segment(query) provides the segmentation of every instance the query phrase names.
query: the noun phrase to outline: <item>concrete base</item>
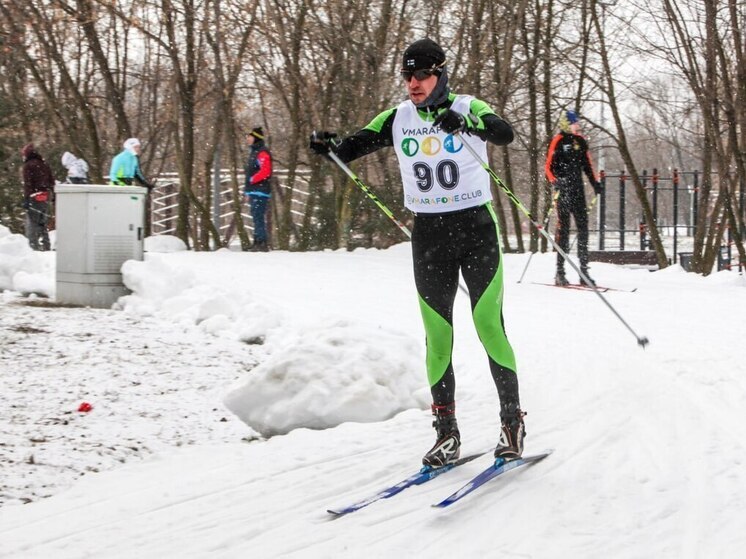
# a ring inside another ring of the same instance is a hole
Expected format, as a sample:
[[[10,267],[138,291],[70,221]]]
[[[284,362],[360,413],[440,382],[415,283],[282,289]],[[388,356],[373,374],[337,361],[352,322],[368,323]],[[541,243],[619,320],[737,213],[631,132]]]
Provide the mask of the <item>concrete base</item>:
[[[57,281],[56,286],[56,295],[55,300],[59,303],[73,305],[86,306],[96,308],[110,308],[120,297],[131,293],[123,284],[101,284],[81,283],[63,282]]]

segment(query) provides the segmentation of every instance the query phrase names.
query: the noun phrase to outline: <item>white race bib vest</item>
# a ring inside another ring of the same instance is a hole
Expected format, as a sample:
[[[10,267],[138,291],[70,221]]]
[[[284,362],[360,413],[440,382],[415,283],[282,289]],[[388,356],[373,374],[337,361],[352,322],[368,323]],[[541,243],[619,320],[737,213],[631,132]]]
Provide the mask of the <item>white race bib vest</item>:
[[[443,213],[481,205],[491,200],[490,179],[483,167],[463,145],[461,138],[440,131],[421,118],[414,104],[409,99],[398,106],[393,123],[393,141],[401,172],[406,207],[416,213]],[[480,156],[483,160],[487,162],[487,143],[476,136],[464,134],[463,138]],[[457,95],[450,109],[467,115],[473,96]]]

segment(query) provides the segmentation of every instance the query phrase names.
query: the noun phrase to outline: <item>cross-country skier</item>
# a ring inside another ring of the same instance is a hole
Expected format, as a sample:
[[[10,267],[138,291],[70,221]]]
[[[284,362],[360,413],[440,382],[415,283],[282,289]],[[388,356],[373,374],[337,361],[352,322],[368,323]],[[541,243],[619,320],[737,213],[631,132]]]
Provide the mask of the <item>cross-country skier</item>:
[[[582,272],[593,282],[588,270],[588,218],[582,173],[585,173],[597,196],[603,188],[595,175],[587,141],[580,133],[578,114],[572,111],[567,111],[561,115],[559,123],[560,132],[552,138],[548,150],[545,166],[545,173],[554,190],[560,192],[557,201],[558,224],[556,233],[558,246],[566,253],[569,249],[569,232],[571,215],[574,217],[578,234],[578,255]],[[564,268],[564,259],[558,252],[555,284],[561,286],[569,285]],[[580,282],[582,286],[587,284],[581,275]]]
[[[451,93],[449,89],[445,54],[442,48],[431,39],[421,39],[411,44],[404,52],[401,72],[409,99],[381,113],[360,131],[337,142],[331,132],[313,132],[309,148],[319,154],[327,154],[331,148],[341,160],[347,162],[388,146],[393,146],[399,162],[406,207],[414,213],[412,240],[414,274],[426,336],[426,367],[433,400],[432,409],[437,436],[435,445],[424,455],[423,464],[438,468],[459,458],[461,442],[455,411],[455,380],[452,362],[453,334],[452,310],[461,271],[469,291],[475,326],[489,359],[489,365],[500,399],[501,432],[494,456],[509,459],[519,457],[523,450],[524,426],[514,354],[506,336],[502,314],[503,292],[503,269],[497,220],[492,207],[489,175],[461,143],[468,142],[487,161],[487,141],[499,145],[509,144],[513,139],[513,129],[484,102],[471,96]]]

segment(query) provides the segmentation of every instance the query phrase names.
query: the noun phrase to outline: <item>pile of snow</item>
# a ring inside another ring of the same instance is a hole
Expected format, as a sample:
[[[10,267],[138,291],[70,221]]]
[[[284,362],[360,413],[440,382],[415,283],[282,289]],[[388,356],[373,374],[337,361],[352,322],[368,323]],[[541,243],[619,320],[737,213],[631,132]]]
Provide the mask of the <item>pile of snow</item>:
[[[11,233],[8,228],[0,224],[0,291],[10,291],[19,293],[24,295],[35,294],[50,298],[54,298],[56,292],[55,277],[55,252],[32,251],[25,236]],[[177,237],[166,235],[146,237],[144,244],[145,251],[155,253],[170,253],[184,251],[188,248],[183,241]],[[54,248],[54,230],[50,234],[50,239]]]
[[[169,263],[158,255],[151,255],[146,262],[127,261],[122,269],[125,284],[133,293],[119,299],[118,306],[129,313],[169,320],[185,326],[196,326],[205,333],[263,346],[264,361],[228,393],[224,404],[250,427],[265,436],[283,434],[300,427],[320,429],[336,426],[349,421],[370,422],[385,420],[406,409],[426,407],[430,395],[423,386],[423,359],[419,341],[399,332],[330,316],[313,317],[311,325],[292,323],[285,316],[293,316],[294,308],[284,309],[282,302],[266,299],[259,301],[239,283],[230,286],[206,283],[198,279],[192,268]]]
[[[37,294],[52,298],[55,292],[54,271],[54,256],[50,253],[36,252],[31,249],[25,236],[18,234],[12,234],[7,227],[0,225],[0,291],[6,290],[26,294]]]
[[[427,407],[431,397],[419,372],[422,368],[422,352],[417,341],[398,332],[355,324],[347,320],[328,321],[313,329],[292,333],[276,343],[273,354],[237,384],[225,397],[224,404],[244,422],[265,436],[284,434],[296,428],[325,429],[348,421],[371,422],[386,420],[407,409]]]
[[[152,255],[145,261],[126,261],[122,267],[123,281],[132,294],[120,298],[116,304],[126,312],[143,316],[154,316],[187,325],[198,325],[201,330],[213,334],[236,339],[250,343],[263,343],[269,331],[281,324],[281,313],[275,308],[254,300],[250,294],[238,289],[197,282],[193,271],[187,268],[169,265],[158,255]]]
[[[147,252],[168,253],[186,251],[187,247],[185,243],[177,237],[170,235],[158,235],[145,238],[144,243],[144,250]]]

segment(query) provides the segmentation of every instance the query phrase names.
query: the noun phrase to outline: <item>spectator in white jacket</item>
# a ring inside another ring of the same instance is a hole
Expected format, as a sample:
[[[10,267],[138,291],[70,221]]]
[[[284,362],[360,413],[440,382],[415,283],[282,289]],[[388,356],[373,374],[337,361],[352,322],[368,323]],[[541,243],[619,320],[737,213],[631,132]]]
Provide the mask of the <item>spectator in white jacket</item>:
[[[67,177],[65,182],[75,184],[89,184],[88,172],[89,168],[87,163],[85,160],[75,157],[71,152],[65,152],[62,156],[61,161],[63,165],[67,170]]]

